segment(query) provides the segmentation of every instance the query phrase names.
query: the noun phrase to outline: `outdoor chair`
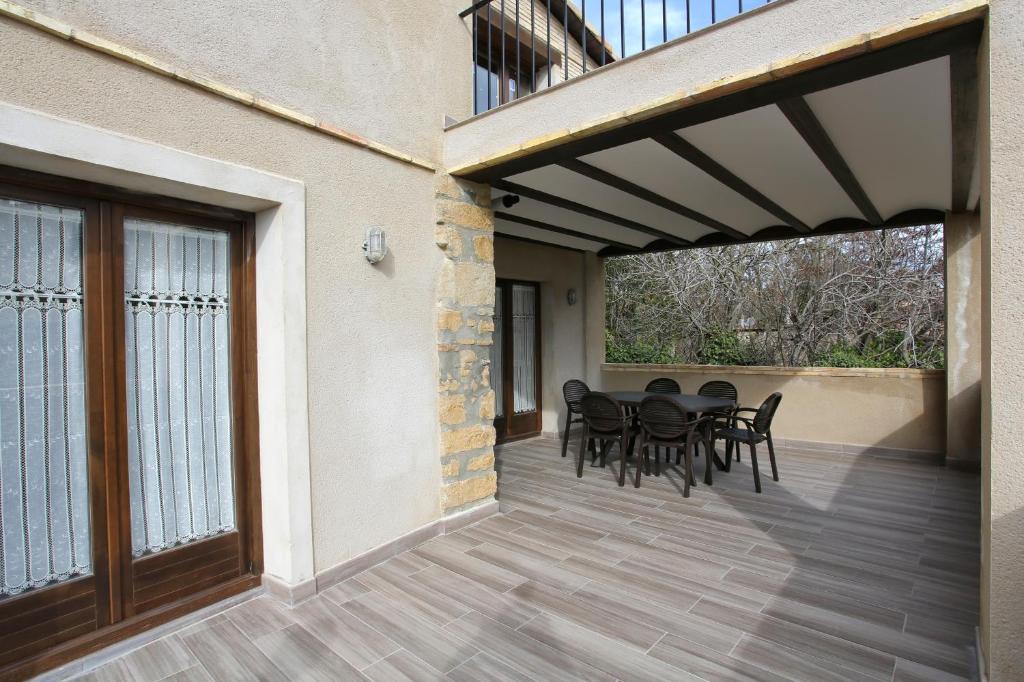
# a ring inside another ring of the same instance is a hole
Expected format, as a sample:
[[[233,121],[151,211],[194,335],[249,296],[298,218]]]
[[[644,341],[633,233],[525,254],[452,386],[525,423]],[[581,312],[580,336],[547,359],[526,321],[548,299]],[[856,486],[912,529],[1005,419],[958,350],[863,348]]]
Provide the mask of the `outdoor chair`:
[[[715,417],[733,421],[735,425],[722,428],[714,427],[711,442],[712,449],[715,441],[720,438],[727,441],[725,470],[729,471],[731,464],[731,444],[735,443],[737,452],[741,444],[745,443],[749,446],[756,493],[761,493],[761,486],[757,460],[756,445],[766,441],[772,470],[773,480],[779,481],[778,471],[771,432],[771,425],[782,396],[778,391],[768,397],[759,408],[739,408],[731,413],[717,413]],[[755,412],[753,419],[737,416],[742,412]],[[741,421],[746,427],[739,427]]]
[[[668,394],[679,394],[682,392],[679,384],[674,379],[663,377],[650,381],[645,388],[645,392]]]
[[[561,456],[566,458],[570,434],[571,424],[582,424],[582,410],[580,404],[582,399],[590,390],[586,383],[577,379],[571,379],[563,385],[563,395],[566,403],[567,411],[565,427],[563,437]]]
[[[635,487],[640,487],[641,463],[646,473],[650,475],[650,457],[648,451],[649,446],[664,446],[668,452],[669,448],[675,448],[685,456],[683,497],[689,497],[690,486],[695,484],[691,444],[695,446],[701,440],[707,441],[710,431],[703,425],[712,423],[714,417],[708,416],[692,419],[678,403],[666,397],[660,396],[649,396],[642,401],[638,410],[640,430],[637,446],[638,460],[636,466]],[[660,476],[660,461],[656,451],[654,462],[654,476]],[[708,458],[707,466],[711,463]]]
[[[614,398],[604,393],[596,392],[589,392],[581,400],[583,427],[577,469],[577,477],[581,479],[587,446],[595,441],[600,442],[600,466],[605,467],[607,453],[611,446],[618,443],[620,454],[619,487],[624,486],[626,462],[631,441],[636,432],[633,426],[633,417],[625,412],[621,404]]]
[[[732,383],[721,380],[713,380],[705,383],[698,389],[698,395],[730,399],[734,401],[738,401],[738,391]],[[718,427],[736,426],[735,422],[720,417],[714,424],[706,427],[710,429]],[[739,451],[737,447],[736,454],[736,460],[739,461]]]

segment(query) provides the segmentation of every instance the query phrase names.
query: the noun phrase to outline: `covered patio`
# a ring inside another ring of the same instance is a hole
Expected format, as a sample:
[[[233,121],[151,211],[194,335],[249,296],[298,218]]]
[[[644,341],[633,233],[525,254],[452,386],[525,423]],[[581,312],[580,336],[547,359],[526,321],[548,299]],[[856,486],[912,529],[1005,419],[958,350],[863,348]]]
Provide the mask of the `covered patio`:
[[[232,679],[670,680],[937,681],[968,679],[978,604],[978,476],[915,460],[779,449],[780,483],[767,481],[762,496],[752,493],[747,460],[684,501],[678,468],[644,480],[641,489],[617,487],[617,461],[605,468],[587,467],[581,480],[554,439],[536,438],[498,447],[501,514],[413,548],[290,609],[267,597],[257,598],[118,658],[83,676],[85,680]]]

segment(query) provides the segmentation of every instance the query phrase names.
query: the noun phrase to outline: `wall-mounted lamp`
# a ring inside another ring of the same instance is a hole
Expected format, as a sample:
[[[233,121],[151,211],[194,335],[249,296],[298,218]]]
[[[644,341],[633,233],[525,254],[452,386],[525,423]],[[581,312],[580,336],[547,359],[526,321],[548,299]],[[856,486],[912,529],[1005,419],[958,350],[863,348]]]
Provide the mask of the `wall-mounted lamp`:
[[[567,293],[567,301],[570,306],[574,305],[577,301],[577,293],[574,288],[570,288]]]
[[[379,227],[371,227],[366,229],[366,235],[363,247],[366,259],[372,264],[378,264],[387,254],[387,250],[386,235],[383,229]]]

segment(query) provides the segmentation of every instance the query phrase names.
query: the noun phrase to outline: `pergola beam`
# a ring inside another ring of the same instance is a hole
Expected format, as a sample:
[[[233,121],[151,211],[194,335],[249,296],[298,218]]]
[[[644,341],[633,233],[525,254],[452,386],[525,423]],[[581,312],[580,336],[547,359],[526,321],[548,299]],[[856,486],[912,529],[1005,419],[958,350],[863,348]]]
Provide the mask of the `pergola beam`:
[[[613,188],[660,207],[725,234],[735,239],[745,239],[746,235],[732,227],[650,190],[595,166],[589,164],[578,159],[572,159],[558,163],[562,167]]]
[[[883,224],[883,219],[830,137],[803,97],[794,97],[777,102],[778,107],[805,141],[857,208],[870,223],[877,226]]]
[[[786,210],[689,142],[674,132],[669,132],[653,136],[652,139],[753,203],[800,232],[810,232],[810,227]]]
[[[951,207],[954,212],[967,211],[972,180],[975,168],[977,148],[978,96],[977,49],[972,48],[955,52],[950,55],[950,81],[952,137],[952,176]]]
[[[494,218],[533,228],[593,242],[602,243],[624,251],[638,251],[642,248],[615,240],[585,233],[525,217],[499,211],[494,214]]]
[[[560,208],[571,211],[653,236],[681,246],[685,246],[691,243],[690,241],[629,219],[605,212],[601,210],[538,190],[504,180],[491,182],[494,188]]]

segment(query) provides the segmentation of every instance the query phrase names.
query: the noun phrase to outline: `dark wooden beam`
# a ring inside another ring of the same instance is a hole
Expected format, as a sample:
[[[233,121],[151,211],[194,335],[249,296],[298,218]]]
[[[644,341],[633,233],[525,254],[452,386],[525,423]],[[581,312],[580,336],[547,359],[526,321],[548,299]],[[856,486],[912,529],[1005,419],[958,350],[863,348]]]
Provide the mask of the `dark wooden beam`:
[[[611,223],[675,243],[680,246],[688,245],[690,241],[623,217],[617,216],[592,207],[525,186],[503,180],[492,182],[492,187],[514,194]]]
[[[798,232],[788,225],[772,226],[759,230],[741,243],[753,243],[801,238],[814,238],[819,236],[916,226],[942,223],[946,214],[942,211],[935,209],[912,209],[893,216],[881,226],[875,226],[863,219],[851,218],[834,219],[821,224],[813,229],[811,234]],[[645,246],[639,253],[652,253],[675,250],[685,250],[723,246],[734,246],[737,242],[718,234],[709,234],[682,248],[659,241],[655,241]],[[625,251],[612,247],[606,247],[597,253],[602,257],[610,257],[624,255],[635,255],[637,251]]]
[[[578,253],[586,253],[585,250],[558,244],[543,241],[495,231],[495,236],[504,239],[512,240],[527,243],[534,245],[546,247],[562,249]]]
[[[638,251],[641,247],[636,246],[615,240],[585,233],[517,215],[499,211],[494,213],[494,218],[522,225],[575,238],[606,244],[626,251]]]
[[[652,139],[703,171],[759,207],[801,232],[809,232],[811,228],[790,213],[689,142],[674,132],[655,135]]]
[[[977,62],[977,48],[958,51],[950,55],[951,116],[952,126],[952,179],[951,208],[955,212],[967,211],[972,179],[976,163],[978,112],[979,100]]]
[[[786,117],[864,216],[873,225],[882,225],[883,219],[830,137],[803,97],[795,97],[779,101],[777,105]]]
[[[736,239],[745,239],[745,234],[700,212],[696,211],[634,183],[604,170],[577,159],[572,159],[559,163],[562,167],[636,197],[716,230]]]
[[[957,50],[977,46],[983,26],[981,21],[975,20],[901,43],[733,93],[586,137],[573,139],[562,144],[463,175],[468,179],[484,183],[642,139],[668,131],[676,130],[772,104],[781,99],[802,95],[870,77],[948,55]]]

